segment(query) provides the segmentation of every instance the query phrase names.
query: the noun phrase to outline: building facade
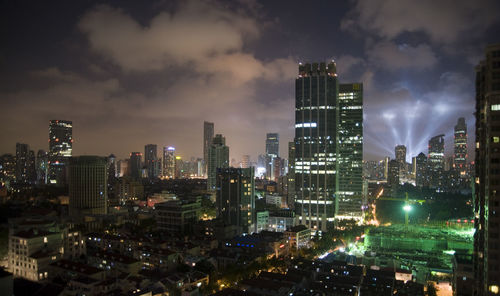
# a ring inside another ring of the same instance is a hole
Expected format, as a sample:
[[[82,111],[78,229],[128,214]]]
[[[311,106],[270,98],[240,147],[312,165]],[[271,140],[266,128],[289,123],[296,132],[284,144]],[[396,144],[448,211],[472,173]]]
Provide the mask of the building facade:
[[[173,147],[164,147],[163,152],[163,168],[162,172],[163,178],[172,179],[175,177],[175,148]]]
[[[476,66],[476,130],[474,210],[475,219],[474,248],[473,259],[475,283],[474,288],[474,295],[498,295],[500,291],[500,238],[499,234],[500,214],[500,43],[486,47],[486,58]]]
[[[108,210],[107,179],[108,175],[107,168],[108,170],[106,157],[90,156],[80,156],[70,158],[69,173],[69,203],[70,215],[80,216],[87,214],[107,214]]]
[[[444,134],[443,134],[432,137],[429,141],[428,150],[429,186],[432,188],[442,188],[444,180],[443,176],[444,170]]]
[[[205,121],[204,124],[203,145],[203,150],[204,170],[204,175],[207,175],[208,164],[209,158],[208,160],[209,150],[212,145],[212,141],[214,136],[214,123]]]
[[[131,152],[130,154],[129,167],[130,171],[130,175],[133,179],[140,180],[142,176],[142,153],[138,152]]]
[[[254,168],[217,168],[216,187],[217,187],[216,198],[217,216],[223,220],[226,225],[236,225],[243,233],[250,233],[255,231],[255,193]]]
[[[159,177],[160,173],[160,162],[158,158],[157,151],[157,145],[155,144],[147,144],[149,145],[145,145],[145,149],[144,160],[147,173],[147,177],[150,179],[154,179]]]
[[[229,147],[225,145],[225,138],[221,134],[217,134],[212,140],[212,144],[209,149],[208,160],[208,167],[207,190],[215,190],[217,173],[218,168],[229,168]]]
[[[454,128],[454,151],[453,166],[456,172],[464,179],[467,175],[467,160],[468,156],[467,147],[467,126],[465,120],[462,116],[458,121]]]
[[[49,125],[49,183],[52,184],[64,185],[66,182],[66,169],[69,159],[72,155],[72,146],[73,142],[72,133],[72,122],[65,120],[50,120]]]
[[[351,84],[339,84],[338,108],[337,143],[337,186],[335,210],[335,215],[336,219],[352,219],[361,220],[363,217],[362,213],[363,191],[363,85],[360,82]]]

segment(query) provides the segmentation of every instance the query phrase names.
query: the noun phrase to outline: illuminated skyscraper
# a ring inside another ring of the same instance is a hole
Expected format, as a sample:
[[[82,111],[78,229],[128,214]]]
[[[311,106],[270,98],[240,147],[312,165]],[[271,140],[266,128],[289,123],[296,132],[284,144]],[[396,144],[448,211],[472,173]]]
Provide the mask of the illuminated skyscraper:
[[[387,183],[391,188],[393,194],[395,194],[396,193],[399,186],[400,181],[400,177],[399,175],[400,171],[399,167],[400,163],[396,160],[391,160],[389,161],[388,170],[388,174]]]
[[[350,84],[342,85],[340,94],[335,62],[328,63],[318,63],[300,65],[295,90],[296,95],[295,118],[295,179],[296,211],[300,222],[314,230],[326,231],[328,222],[334,221],[336,212],[340,219],[347,217],[352,218],[361,218],[362,182],[362,84]],[[337,174],[341,169],[343,174]]]
[[[363,111],[363,85],[359,83],[351,84],[339,84],[338,108],[337,139],[337,184],[335,217],[338,219],[353,219],[362,220],[363,183]]]
[[[419,187],[425,187],[429,186],[428,181],[428,171],[427,156],[423,153],[421,152],[415,159],[415,178],[416,186]]]
[[[457,124],[454,129],[454,153],[453,166],[455,170],[462,177],[466,177],[467,153],[467,126],[465,120],[466,119],[462,117],[458,119]]]
[[[225,138],[221,134],[217,134],[212,140],[212,144],[209,149],[208,160],[208,167],[207,190],[214,190],[216,185],[216,177],[218,168],[229,168],[229,147],[225,145]]]
[[[64,120],[51,120],[49,124],[49,183],[52,184],[64,185],[66,181],[66,167],[69,159],[72,155],[72,146],[73,142],[72,133],[72,122]]]
[[[36,167],[37,183],[40,184],[47,184],[48,180],[48,154],[46,151],[42,150],[38,150],[36,160]]]
[[[91,156],[70,157],[69,166],[69,203],[70,215],[80,216],[86,214],[107,214],[108,209],[107,182],[108,175],[107,168],[107,161],[105,157]]]
[[[163,172],[162,174],[164,178],[174,179],[175,175],[175,148],[173,147],[164,147],[163,152]]]
[[[476,108],[475,112],[476,120],[475,179],[474,213],[475,217],[474,250],[473,257],[475,284],[474,295],[498,295],[500,291],[500,238],[499,234],[500,214],[500,73],[500,43],[486,47],[486,58],[476,66]]]
[[[275,157],[279,156],[279,134],[277,133],[267,133],[266,138],[266,154]]]
[[[295,143],[293,142],[289,142],[288,145],[288,167],[287,180],[288,184],[287,185],[288,189],[287,198],[287,204],[289,208],[294,209],[295,207]]]
[[[397,162],[398,162],[400,166],[400,170],[406,171],[406,157],[407,151],[406,146],[402,145],[397,145],[395,148],[395,158]]]
[[[157,154],[157,145],[153,144],[149,144],[145,146],[145,158],[144,160],[148,178],[153,179],[158,177],[160,173],[160,165],[159,160]]]
[[[431,188],[442,188],[444,179],[443,177],[444,167],[444,134],[442,134],[429,139],[428,154],[429,184]]]
[[[203,146],[204,168],[204,174],[207,175],[208,163],[208,157],[209,149],[212,144],[212,142],[214,135],[214,123],[205,121],[204,124]]]
[[[239,227],[242,232],[249,233],[255,231],[255,201],[254,168],[218,168],[216,175],[216,200],[217,216],[227,225],[234,225]]]
[[[16,171],[15,169],[16,181],[18,183],[30,183],[34,182],[34,175],[35,171],[34,162],[34,155],[33,151],[30,151],[28,144],[16,143]]]
[[[130,155],[129,165],[130,171],[130,175],[134,180],[138,180],[142,178],[142,153],[138,152],[132,152]]]

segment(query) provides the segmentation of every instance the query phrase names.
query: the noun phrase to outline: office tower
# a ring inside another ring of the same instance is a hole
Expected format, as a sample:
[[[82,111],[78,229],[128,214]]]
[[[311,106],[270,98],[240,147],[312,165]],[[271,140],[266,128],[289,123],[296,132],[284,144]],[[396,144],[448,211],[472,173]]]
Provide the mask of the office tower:
[[[248,155],[243,155],[242,158],[241,164],[241,168],[249,168],[250,166],[250,156]]]
[[[107,159],[108,161],[108,179],[112,179],[118,177],[118,169],[117,167],[118,163],[114,154],[110,154]]]
[[[173,179],[175,176],[175,148],[170,146],[171,147],[164,147],[163,152],[163,174],[162,172],[163,177],[169,179]]]
[[[390,157],[385,157],[383,161],[384,174],[384,178],[385,178],[387,182],[388,179],[388,171],[389,167]]]
[[[216,184],[217,188],[216,197],[217,216],[222,219],[226,225],[234,225],[241,229],[242,232],[249,233],[255,231],[255,199],[254,168],[218,168],[216,175]]]
[[[443,176],[444,168],[444,134],[440,134],[442,135],[435,136],[429,140],[428,151],[428,156],[429,178],[429,186],[432,188],[442,188],[444,180]]]
[[[394,188],[396,191],[398,187],[400,182],[400,178],[399,174],[400,170],[399,167],[400,163],[396,160],[390,160],[389,162],[388,169],[388,173],[387,184],[392,188],[394,193]]]
[[[395,156],[396,162],[397,160],[400,165],[400,170],[404,172],[406,169],[406,152],[407,154],[406,146],[402,145],[397,145],[395,148]]]
[[[48,180],[48,154],[46,151],[42,150],[38,150],[36,158],[36,175],[37,183],[40,184],[47,184]]]
[[[184,177],[185,177],[184,174],[185,170],[184,166],[184,162],[183,162],[181,157],[180,156],[176,156],[175,159],[175,176],[173,176],[177,179]]]
[[[215,190],[217,169],[220,168],[229,168],[229,147],[225,145],[225,138],[221,134],[217,134],[212,140],[212,144],[209,149],[208,160],[208,171],[207,186],[208,190]]]
[[[279,134],[277,133],[267,133],[266,138],[266,154],[275,157],[279,156]]]
[[[295,104],[295,172],[296,212],[300,223],[314,230],[327,231],[327,222],[334,222],[335,206],[337,158],[337,127],[339,122],[338,111],[338,94],[339,90],[335,64],[332,62],[327,65],[323,63],[318,63],[299,65],[299,74],[295,84],[296,99]]]
[[[475,282],[474,295],[498,295],[500,291],[500,239],[499,235],[500,209],[500,201],[499,197],[500,187],[500,94],[500,77],[498,70],[500,66],[500,43],[486,47],[486,58],[476,66],[476,108],[475,112],[476,120],[475,178],[474,214],[475,212],[474,254],[473,258]]]
[[[0,181],[8,186],[10,186],[10,182],[14,180],[15,180],[16,170],[16,165],[15,156],[11,154],[4,154],[0,156]]]
[[[214,135],[214,123],[205,121],[204,124],[203,146],[204,174],[204,175],[208,176],[207,172],[209,159],[208,158],[209,150],[212,144],[212,142]]]
[[[159,175],[159,162],[157,154],[157,145],[153,144],[147,144],[149,145],[145,145],[145,160],[144,158],[145,165],[147,172],[147,176],[149,179],[153,179],[158,177]]]
[[[272,169],[271,180],[277,182],[278,179],[281,175],[283,162],[281,158],[279,157],[274,157],[272,160]]]
[[[50,120],[49,125],[49,184],[65,185],[66,181],[66,167],[69,159],[72,155],[72,146],[73,142],[72,133],[72,122],[64,120]]]
[[[30,157],[29,152],[30,152],[28,144],[16,143],[16,167],[15,174],[17,183],[28,183],[29,181],[30,168],[29,162],[30,164]]]
[[[139,152],[131,152],[130,155],[129,165],[130,171],[130,175],[133,179],[137,180],[141,179],[142,175],[142,154]]]
[[[339,84],[338,108],[337,141],[337,166],[336,170],[337,174],[335,214],[335,219],[353,219],[362,220],[363,216],[362,210],[363,196],[363,111],[363,85],[360,82],[351,84]]]
[[[69,203],[70,215],[79,216],[89,214],[107,214],[108,210],[107,180],[108,176],[107,167],[107,161],[105,157],[91,156],[70,157],[69,166]]]
[[[462,116],[458,121],[454,128],[454,154],[453,167],[462,178],[466,177],[467,153],[467,126],[465,120]]]
[[[295,143],[293,142],[289,142],[288,145],[288,164],[287,183],[288,181],[287,188],[288,189],[287,196],[287,204],[288,208],[293,209],[295,208]]]
[[[415,159],[415,178],[416,186],[421,188],[422,187],[426,187],[429,185],[428,182],[428,171],[427,156],[423,153],[421,151]]]

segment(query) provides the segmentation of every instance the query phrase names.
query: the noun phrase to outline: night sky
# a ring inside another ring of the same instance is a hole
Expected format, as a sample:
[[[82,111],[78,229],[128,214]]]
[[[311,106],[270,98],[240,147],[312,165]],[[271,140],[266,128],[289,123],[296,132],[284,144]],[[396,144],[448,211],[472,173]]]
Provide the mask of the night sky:
[[[203,120],[215,122],[215,132],[223,134],[230,149],[230,157],[240,161],[242,154],[250,154],[253,162],[265,149],[266,132],[279,132],[281,156],[287,157],[287,142],[294,138],[294,83],[299,62],[336,60],[340,82],[364,82],[364,159],[377,161],[385,156],[394,157],[394,145],[406,144],[410,157],[427,150],[427,141],[434,135],[445,133],[447,153],[451,151],[453,128],[459,116],[467,119],[470,148],[474,140],[474,67],[484,55],[484,46],[500,41],[500,1],[410,0],[298,1],[2,1],[0,9],[0,153],[15,153],[15,142],[29,143],[32,149],[48,149],[48,123],[50,119],[73,120],[74,154],[116,155],[124,159],[132,151],[144,152],[144,145],[174,146],[183,158],[202,157]]]

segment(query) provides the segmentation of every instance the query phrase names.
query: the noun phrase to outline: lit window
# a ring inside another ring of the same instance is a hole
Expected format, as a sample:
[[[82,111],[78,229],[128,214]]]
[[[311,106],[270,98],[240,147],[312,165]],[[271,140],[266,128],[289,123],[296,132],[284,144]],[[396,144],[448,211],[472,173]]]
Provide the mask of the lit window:
[[[44,237],[44,243],[48,243],[48,238],[46,237]]]
[[[494,111],[499,111],[500,109],[500,104],[494,104],[492,105],[491,106],[491,110]]]
[[[495,285],[491,285],[490,287],[489,285],[489,291],[495,294],[499,294],[499,286]]]
[[[500,141],[500,137],[493,137],[493,142],[495,143],[499,143]]]

